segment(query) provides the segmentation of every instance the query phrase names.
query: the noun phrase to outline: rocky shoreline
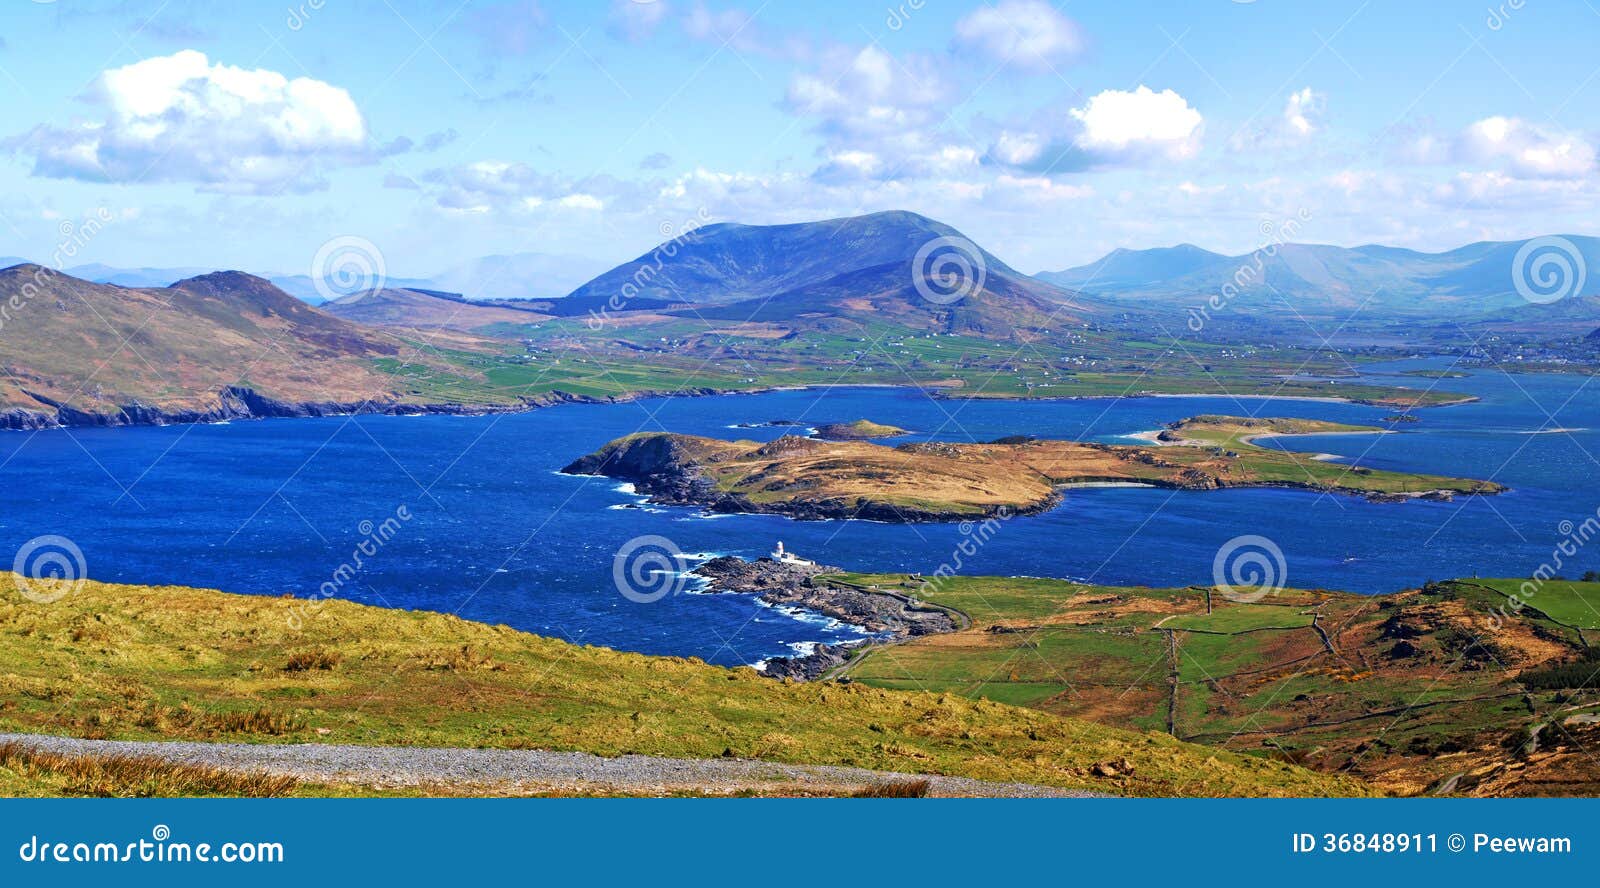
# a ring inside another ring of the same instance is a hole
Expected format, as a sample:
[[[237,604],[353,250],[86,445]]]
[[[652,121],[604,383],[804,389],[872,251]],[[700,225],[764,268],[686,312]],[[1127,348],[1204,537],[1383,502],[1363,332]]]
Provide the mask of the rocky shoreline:
[[[917,601],[909,595],[892,591],[856,588],[837,582],[816,583],[814,577],[839,570],[822,565],[780,562],[765,557],[752,561],[726,555],[701,564],[693,573],[708,580],[707,593],[753,594],[771,606],[796,608],[828,616],[873,634],[879,642],[892,642],[914,637],[956,631],[966,625],[966,618],[957,612]],[[817,679],[848,662],[857,645],[822,645],[808,655],[772,658],[765,662],[763,672],[772,678],[807,681]]]
[[[799,520],[863,520],[890,523],[940,523],[964,520],[978,521],[1042,513],[1058,506],[1064,495],[1057,489],[1031,503],[998,504],[981,511],[949,512],[857,498],[836,497],[758,502],[740,494],[723,490],[699,468],[696,458],[671,436],[644,436],[626,442],[626,446],[611,446],[573,461],[561,470],[564,474],[604,476],[631,483],[654,504],[698,507],[715,513],[780,515]],[[785,436],[764,446],[768,451],[815,446],[815,439]]]
[[[30,398],[53,409],[54,413],[17,407],[0,411],[0,430],[34,431],[60,428],[154,426],[279,418],[298,418],[357,415],[443,415],[462,416],[515,413],[564,404],[615,404],[653,397],[682,396],[704,396],[735,393],[706,388],[669,392],[647,390],[615,396],[599,397],[557,391],[524,397],[510,404],[437,403],[369,400],[350,402],[326,401],[285,401],[261,394],[250,387],[228,386],[219,391],[215,403],[194,408],[166,408],[134,402],[118,406],[116,412],[101,413],[78,409],[36,392],[24,391]]]

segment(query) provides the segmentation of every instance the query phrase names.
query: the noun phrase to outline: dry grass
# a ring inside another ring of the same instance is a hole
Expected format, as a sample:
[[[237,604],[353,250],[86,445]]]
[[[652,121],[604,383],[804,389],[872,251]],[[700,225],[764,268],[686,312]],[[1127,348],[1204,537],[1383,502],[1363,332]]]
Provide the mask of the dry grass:
[[[341,662],[342,656],[337,651],[318,650],[297,652],[290,656],[284,668],[285,672],[305,672],[315,670],[331,670]]]
[[[253,772],[238,772],[203,766],[175,764],[149,757],[71,755],[35,750],[16,742],[0,743],[0,790],[7,786],[6,771],[18,782],[52,790],[53,795],[107,797],[228,796],[233,797],[283,797],[292,793],[301,785],[296,778]]]
[[[434,613],[390,610],[329,599],[292,629],[289,618],[305,601],[174,587],[140,587],[90,582],[48,607],[17,599],[0,602],[0,730],[108,738],[340,743],[515,748],[712,758],[722,755],[1088,789],[1108,789],[1087,771],[1098,760],[1124,757],[1138,764],[1137,776],[1114,791],[1155,796],[1182,791],[1208,795],[1351,795],[1371,792],[1363,784],[1258,758],[1181,743],[1169,737],[1105,727],[955,694],[893,691],[855,685],[778,683],[750,669],[723,669],[690,659],[653,657],[582,646]],[[291,656],[316,651],[339,656],[337,668],[285,672]],[[72,629],[86,615],[94,615],[109,640],[75,644]]]
[[[851,798],[922,798],[927,796],[931,788],[931,781],[927,779],[907,779],[886,782],[867,786],[851,794]]]

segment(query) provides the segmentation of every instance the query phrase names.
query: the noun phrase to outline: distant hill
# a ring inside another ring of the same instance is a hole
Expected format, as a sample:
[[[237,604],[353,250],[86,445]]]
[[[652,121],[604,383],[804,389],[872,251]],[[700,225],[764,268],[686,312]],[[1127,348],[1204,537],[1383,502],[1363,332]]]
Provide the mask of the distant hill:
[[[549,319],[551,315],[539,312],[527,306],[510,307],[499,303],[475,303],[458,294],[412,288],[389,287],[351,294],[323,305],[324,311],[349,321],[364,324],[419,329],[443,327],[477,332],[496,325],[523,325]]]
[[[518,253],[506,255],[489,255],[446,269],[430,276],[433,286],[444,290],[461,293],[473,300],[556,299],[569,293],[581,285],[607,263],[579,256],[536,253]]]
[[[384,330],[354,324],[305,304],[262,278],[239,272],[217,272],[183,280],[165,288],[126,288],[87,281],[35,265],[23,264],[0,270],[0,301],[12,306],[0,335],[0,426],[19,427],[57,424],[114,424],[303,412],[341,412],[365,403],[388,404],[398,399],[397,378],[378,370],[380,360],[400,358],[426,368],[429,361]]]
[[[67,274],[90,281],[128,287],[166,287],[178,281],[204,274],[214,269],[194,267],[161,268],[157,267],[119,268],[97,263],[75,266],[64,269]]]
[[[1346,312],[1359,308],[1389,315],[1464,317],[1531,305],[1518,291],[1514,274],[1518,252],[1528,241],[1478,242],[1438,254],[1378,245],[1351,248],[1305,244],[1286,244],[1239,256],[1222,256],[1187,245],[1149,250],[1116,250],[1094,263],[1057,272],[1040,273],[1039,278],[1095,296],[1152,304],[1199,305],[1212,295],[1238,292],[1230,308],[1241,313]],[[1600,238],[1562,235],[1578,251],[1590,273],[1578,297],[1600,294]]]

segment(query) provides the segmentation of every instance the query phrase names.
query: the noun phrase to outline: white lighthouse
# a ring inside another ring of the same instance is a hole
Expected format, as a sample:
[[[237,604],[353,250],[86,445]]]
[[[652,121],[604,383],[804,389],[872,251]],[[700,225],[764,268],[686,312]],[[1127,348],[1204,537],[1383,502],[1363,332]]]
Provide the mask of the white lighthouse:
[[[776,547],[770,555],[773,560],[779,563],[801,566],[814,566],[814,562],[797,556],[790,552],[786,551],[782,541],[777,541]]]

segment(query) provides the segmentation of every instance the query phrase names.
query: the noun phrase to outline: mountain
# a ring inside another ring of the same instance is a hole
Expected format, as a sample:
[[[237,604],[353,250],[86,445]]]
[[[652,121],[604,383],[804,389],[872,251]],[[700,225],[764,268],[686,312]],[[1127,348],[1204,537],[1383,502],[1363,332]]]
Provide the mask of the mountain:
[[[9,307],[0,340],[0,427],[33,427],[60,424],[114,424],[224,418],[232,416],[345,412],[371,404],[396,404],[398,378],[379,369],[382,361],[400,359],[424,369],[431,365],[399,338],[381,330],[354,324],[305,304],[264,279],[239,272],[213,272],[160,288],[127,288],[90,282],[29,263],[0,270],[0,303]]]
[[[555,299],[569,293],[584,283],[604,263],[578,256],[535,253],[486,256],[431,275],[434,288],[461,293],[474,300],[500,300]]]
[[[1068,290],[1025,276],[943,223],[910,212],[886,212],[807,223],[759,226],[726,223],[705,226],[603,274],[574,291],[563,302],[587,303],[620,312],[647,308],[684,318],[773,324],[859,333],[865,325],[885,321],[928,332],[960,332],[999,338],[1080,321],[1087,310]],[[688,303],[687,307],[668,310],[652,303]]]
[[[1478,242],[1436,254],[1374,244],[1351,248],[1324,245],[1288,244],[1265,247],[1250,254],[1224,257],[1188,245],[1150,250],[1118,250],[1089,265],[1038,274],[1039,278],[1095,296],[1155,305],[1196,306],[1215,296],[1228,302],[1230,311],[1261,314],[1284,313],[1348,314],[1358,308],[1392,316],[1470,317],[1496,311],[1523,309],[1531,303],[1518,292],[1517,278],[1542,273],[1536,261],[1545,252],[1535,250],[1519,271],[1517,257],[1530,240],[1503,242]],[[1557,235],[1591,272],[1577,297],[1600,294],[1600,237]]]
[[[1026,338],[1046,331],[1082,323],[1091,310],[1072,300],[1073,294],[1017,273],[1004,266],[987,268],[980,285],[953,303],[930,302],[919,288],[921,281],[912,260],[902,260],[846,272],[769,297],[690,307],[668,312],[679,317],[745,323],[775,324],[791,329],[802,328],[857,335],[870,325],[893,323],[918,332],[968,335],[995,339]]]
[[[207,273],[213,269],[194,267],[162,268],[152,267],[130,268],[118,268],[97,263],[68,267],[64,272],[72,276],[94,282],[129,287],[165,287],[175,282]]]
[[[361,281],[358,287],[341,287],[332,281],[324,280],[320,288],[316,279],[304,274],[271,274],[264,276],[280,289],[311,305],[321,305],[329,300],[323,291],[334,293],[336,298],[372,288],[370,281]],[[428,279],[390,277],[383,280],[384,287],[401,288],[419,288],[425,290],[445,289]]]
[[[501,303],[479,303],[468,300],[459,294],[413,288],[388,287],[351,294],[323,304],[321,308],[328,313],[355,323],[416,329],[443,328],[493,333],[496,325],[526,325],[549,319],[552,315],[534,310],[531,303],[517,306]]]
[[[1054,273],[1041,273],[1038,277],[1064,287],[1095,293],[1111,290],[1123,291],[1161,283],[1167,280],[1201,272],[1219,270],[1230,263],[1229,257],[1188,244],[1182,244],[1172,247],[1141,250],[1116,249],[1092,264]]]
[[[676,302],[699,303],[759,299],[795,291],[853,271],[911,260],[924,245],[941,237],[966,239],[954,228],[913,213],[898,211],[804,223],[762,226],[722,223],[704,226],[600,275],[568,295],[602,301],[615,296],[627,300],[636,296]],[[983,251],[982,258],[989,269],[1018,274],[992,255]]]

